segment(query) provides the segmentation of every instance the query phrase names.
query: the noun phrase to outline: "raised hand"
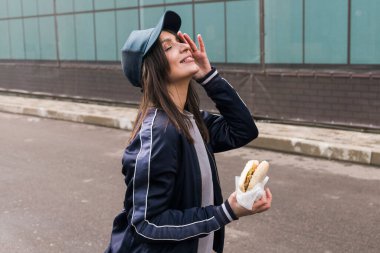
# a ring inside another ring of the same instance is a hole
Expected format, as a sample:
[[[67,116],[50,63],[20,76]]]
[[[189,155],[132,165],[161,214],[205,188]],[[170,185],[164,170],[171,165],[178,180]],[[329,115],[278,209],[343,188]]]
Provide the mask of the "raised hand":
[[[205,75],[211,71],[211,65],[207,56],[205,48],[204,42],[200,34],[198,34],[197,39],[198,39],[199,49],[198,49],[196,44],[195,43],[190,37],[187,33],[181,33],[180,30],[177,34],[181,40],[189,45],[191,49],[192,55],[195,61],[199,68],[199,71],[194,75],[194,79],[200,79],[205,76]]]

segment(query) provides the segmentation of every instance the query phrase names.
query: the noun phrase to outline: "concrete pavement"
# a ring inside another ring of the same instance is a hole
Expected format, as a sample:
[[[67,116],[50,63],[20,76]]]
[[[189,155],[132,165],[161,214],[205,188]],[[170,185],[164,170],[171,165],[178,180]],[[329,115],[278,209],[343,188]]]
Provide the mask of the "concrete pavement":
[[[122,209],[126,187],[121,170],[121,160],[130,132],[113,128],[96,126],[0,112],[0,230],[0,253],[94,253],[103,252],[109,241],[113,219]],[[242,148],[215,154],[222,191],[225,200],[235,189],[235,176],[239,174],[248,159],[269,160],[270,166],[268,186],[273,194],[273,202],[270,211],[256,215],[244,217],[227,225],[226,229],[225,252],[308,253],[378,253],[380,246],[380,170],[373,166],[333,161],[253,148]]]
[[[343,130],[302,126],[257,122],[260,134],[259,138],[250,143],[249,146],[259,148],[304,155],[364,164],[380,166],[380,134]],[[85,103],[58,100],[41,98],[34,98],[4,94],[0,94],[0,111],[5,112],[30,115],[54,119],[71,121],[129,130],[131,130],[137,112],[137,108],[131,108],[120,106],[113,106]]]

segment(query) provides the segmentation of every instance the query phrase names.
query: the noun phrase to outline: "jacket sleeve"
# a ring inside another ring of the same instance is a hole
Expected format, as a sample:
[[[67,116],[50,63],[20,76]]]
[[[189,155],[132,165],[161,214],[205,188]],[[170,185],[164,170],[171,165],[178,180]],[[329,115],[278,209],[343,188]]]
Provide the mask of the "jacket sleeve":
[[[254,139],[258,137],[258,131],[251,114],[246,105],[232,86],[223,78],[218,74],[217,70],[213,68],[211,72],[206,75],[202,80],[197,81],[202,84],[208,95],[214,102],[221,115],[212,114],[203,111],[202,115],[210,134],[210,143],[215,153],[216,152],[221,152],[240,147],[245,145]]]
[[[199,208],[195,207],[190,209],[182,210],[170,209],[170,200],[175,193],[173,189],[175,184],[177,167],[177,149],[179,138],[179,133],[170,125],[164,126],[158,122],[155,122],[157,111],[153,114],[148,114],[144,121],[139,134],[141,144],[139,152],[136,159],[133,181],[133,207],[131,223],[140,240],[149,242],[170,241],[179,241],[202,236],[218,229],[232,221],[233,219],[237,219],[228,203],[224,203],[220,206],[211,206]]]

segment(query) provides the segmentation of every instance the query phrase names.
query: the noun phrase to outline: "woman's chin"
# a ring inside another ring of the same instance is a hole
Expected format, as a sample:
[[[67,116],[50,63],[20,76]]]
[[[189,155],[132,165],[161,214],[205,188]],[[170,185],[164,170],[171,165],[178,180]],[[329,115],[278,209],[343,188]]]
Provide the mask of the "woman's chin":
[[[192,76],[196,75],[199,71],[201,69],[198,67],[199,66],[195,64],[194,69],[192,73]]]
[[[199,71],[200,70],[198,66],[196,64],[196,66],[190,69],[189,70],[184,76],[189,77],[187,78],[192,79]]]
[[[199,69],[198,65],[194,64],[194,65],[187,66],[187,68],[186,69],[182,69],[182,71],[178,72],[171,72],[169,75],[171,82],[186,79],[191,79],[198,73],[200,69]]]

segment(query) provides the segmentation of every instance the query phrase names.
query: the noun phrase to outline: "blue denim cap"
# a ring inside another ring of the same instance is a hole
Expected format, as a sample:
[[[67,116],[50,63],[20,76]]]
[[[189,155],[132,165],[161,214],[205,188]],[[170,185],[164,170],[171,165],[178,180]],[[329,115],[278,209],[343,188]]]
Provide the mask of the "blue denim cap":
[[[137,87],[142,87],[141,81],[142,71],[142,65],[144,58],[158,38],[162,30],[166,29],[176,33],[178,32],[181,25],[181,20],[180,16],[176,13],[172,11],[166,11],[162,16],[159,21],[157,25],[153,28],[142,30],[138,30],[132,31],[124,45],[122,49],[122,57],[121,62],[124,74],[132,84]]]

